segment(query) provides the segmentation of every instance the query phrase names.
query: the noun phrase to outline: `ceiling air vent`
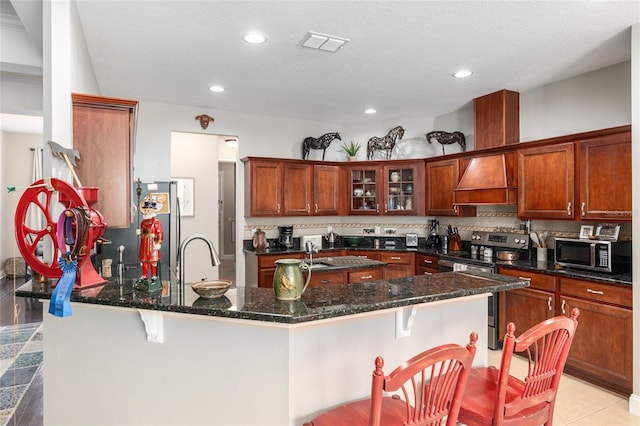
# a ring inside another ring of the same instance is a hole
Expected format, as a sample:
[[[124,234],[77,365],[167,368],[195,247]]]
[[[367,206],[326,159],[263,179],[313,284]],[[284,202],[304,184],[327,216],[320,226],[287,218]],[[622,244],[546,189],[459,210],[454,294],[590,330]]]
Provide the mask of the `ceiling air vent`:
[[[344,46],[350,40],[345,38],[335,36],[327,35],[309,31],[302,39],[299,44],[300,46],[331,52],[335,52]]]

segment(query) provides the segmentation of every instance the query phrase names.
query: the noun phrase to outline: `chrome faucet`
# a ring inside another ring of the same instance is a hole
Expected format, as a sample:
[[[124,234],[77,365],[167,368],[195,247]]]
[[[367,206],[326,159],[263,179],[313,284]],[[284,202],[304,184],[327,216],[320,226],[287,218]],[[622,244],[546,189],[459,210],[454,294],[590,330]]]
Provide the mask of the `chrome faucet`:
[[[313,252],[317,253],[320,251],[319,250],[312,241],[306,241],[305,246],[305,250],[309,255],[309,264],[313,266]]]
[[[212,266],[218,266],[222,263],[213,244],[204,234],[193,234],[184,239],[179,246],[179,255],[178,259],[179,265],[178,267],[179,271],[179,280],[178,284],[179,296],[179,303],[184,304],[185,285],[184,282],[184,252],[189,243],[195,240],[201,240],[205,242],[209,249],[211,257]]]

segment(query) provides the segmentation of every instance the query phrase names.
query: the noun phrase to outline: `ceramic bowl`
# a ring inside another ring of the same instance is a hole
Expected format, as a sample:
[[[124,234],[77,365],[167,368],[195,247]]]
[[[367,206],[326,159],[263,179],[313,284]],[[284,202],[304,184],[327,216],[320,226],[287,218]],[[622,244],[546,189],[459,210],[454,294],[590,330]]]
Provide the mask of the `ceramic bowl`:
[[[203,281],[196,283],[192,284],[191,288],[195,292],[202,298],[210,299],[214,299],[223,296],[226,291],[230,288],[232,281],[230,280],[211,280],[207,281]]]
[[[364,195],[364,190],[360,188],[357,188],[353,190],[353,195],[356,196],[360,196]]]
[[[344,240],[348,245],[353,247],[358,246],[361,242],[363,238],[362,236],[343,236]]]

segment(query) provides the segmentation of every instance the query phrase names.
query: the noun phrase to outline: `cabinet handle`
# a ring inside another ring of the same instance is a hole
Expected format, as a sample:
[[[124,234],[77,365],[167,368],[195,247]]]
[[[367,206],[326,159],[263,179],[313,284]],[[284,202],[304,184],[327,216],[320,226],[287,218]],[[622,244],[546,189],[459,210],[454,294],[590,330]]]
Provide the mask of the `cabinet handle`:
[[[322,279],[324,280],[320,280],[319,283],[324,284],[330,283],[332,281],[328,279]]]
[[[310,212],[310,206],[311,205],[307,204],[306,209],[307,212]]]
[[[581,205],[581,216],[585,216],[585,202],[582,202]]]
[[[365,276],[361,276],[361,279],[371,279],[372,277],[372,275],[369,275]]]
[[[319,204],[315,203],[315,210],[318,211],[318,205]]]
[[[456,205],[454,205],[453,208],[455,214],[458,214],[458,206]]]
[[[550,295],[548,298],[548,310],[551,311],[552,311],[552,305],[551,307],[552,298]]]
[[[277,203],[277,212],[280,213],[280,203]]]
[[[524,280],[531,281],[531,278],[530,277],[526,277],[520,276],[517,278]]]
[[[589,287],[587,290],[587,292],[593,294],[604,295],[604,291],[599,291],[590,289]]]
[[[401,260],[401,257],[393,256],[392,255],[391,260]]]
[[[429,272],[425,272],[422,274],[427,275],[431,275],[434,273]]]
[[[567,207],[567,215],[570,216],[572,215],[571,210],[571,202],[568,202]]]
[[[422,261],[427,264],[431,264],[434,262],[430,260],[426,260],[426,259]]]
[[[388,212],[387,203],[385,203],[384,206],[384,212],[386,213]]]
[[[380,204],[376,204],[376,213],[379,213],[380,212],[379,205]]]
[[[566,302],[563,298],[561,308],[562,314],[565,314],[565,306]]]

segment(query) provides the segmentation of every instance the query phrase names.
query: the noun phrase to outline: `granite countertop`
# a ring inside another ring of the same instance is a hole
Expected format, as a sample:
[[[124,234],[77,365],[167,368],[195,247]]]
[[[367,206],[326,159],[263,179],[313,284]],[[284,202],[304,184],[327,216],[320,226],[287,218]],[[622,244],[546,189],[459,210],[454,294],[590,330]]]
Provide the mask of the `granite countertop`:
[[[182,305],[176,302],[178,295],[166,288],[152,292],[141,292],[133,289],[134,280],[126,280],[120,285],[116,279],[109,280],[106,284],[83,290],[74,290],[71,297],[72,302],[101,305],[144,309],[287,324],[296,324],[424,303],[467,296],[527,287],[529,281],[501,275],[463,272],[445,273],[326,287],[309,287],[299,301],[282,301],[275,299],[274,289],[249,287],[232,288],[220,299],[206,299],[200,298]],[[16,289],[16,296],[32,298],[50,299],[52,291],[51,282],[41,284],[31,281]],[[189,288],[186,293],[194,294]]]

